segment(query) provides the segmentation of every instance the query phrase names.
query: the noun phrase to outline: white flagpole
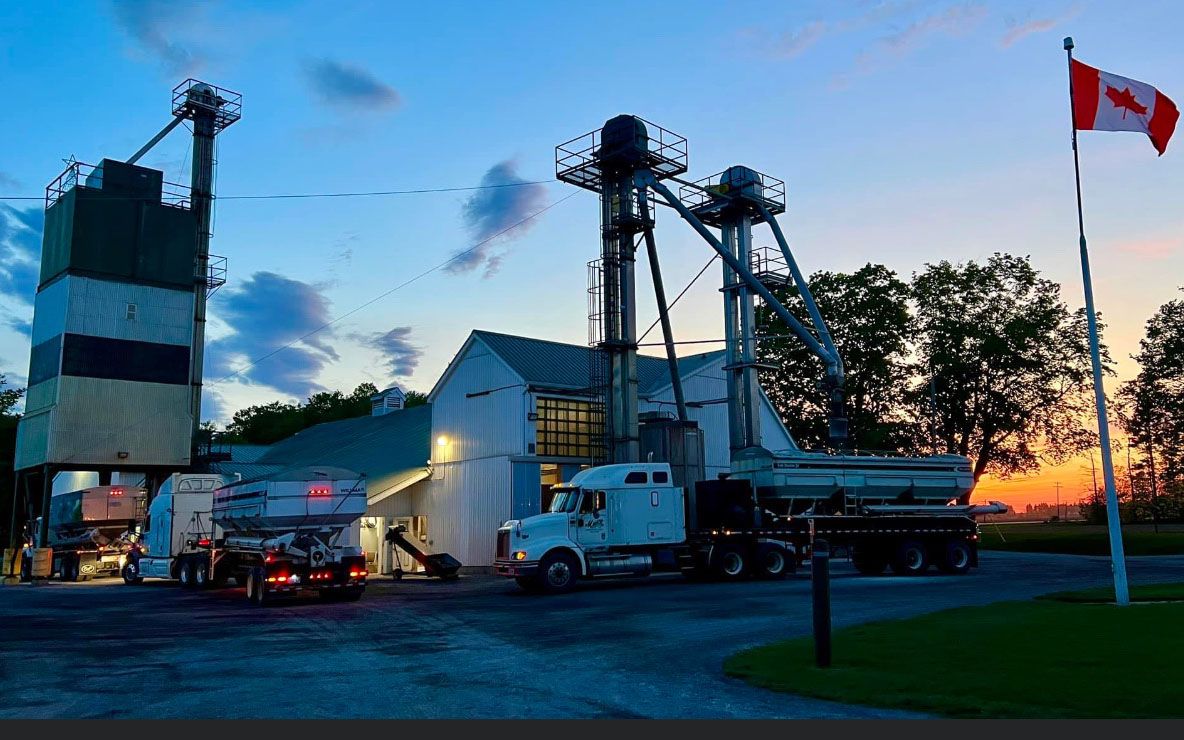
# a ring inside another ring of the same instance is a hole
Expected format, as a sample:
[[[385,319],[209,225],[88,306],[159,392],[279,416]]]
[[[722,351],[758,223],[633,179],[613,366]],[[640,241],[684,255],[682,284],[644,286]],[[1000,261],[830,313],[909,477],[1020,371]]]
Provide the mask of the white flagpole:
[[[1086,238],[1084,232],[1080,172],[1078,152],[1077,126],[1072,73],[1072,51],[1074,44],[1070,36],[1063,40],[1069,63],[1070,98],[1072,121],[1072,144],[1074,159],[1079,228],[1079,242],[1094,384],[1105,491],[1108,529],[1116,603],[1123,606],[1128,605],[1130,601],[1125,559],[1110,442],[1098,332]]]

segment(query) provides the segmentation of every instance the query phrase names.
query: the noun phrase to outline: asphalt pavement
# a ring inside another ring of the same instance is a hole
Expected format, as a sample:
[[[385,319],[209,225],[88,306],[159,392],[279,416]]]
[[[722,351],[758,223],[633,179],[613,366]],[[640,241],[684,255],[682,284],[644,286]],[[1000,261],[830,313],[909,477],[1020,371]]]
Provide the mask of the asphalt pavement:
[[[875,717],[911,715],[773,693],[725,677],[720,666],[728,655],[749,646],[810,633],[810,578],[801,574],[781,582],[690,583],[677,576],[589,584],[572,594],[551,597],[523,594],[510,582],[491,576],[472,576],[453,582],[375,580],[358,603],[324,603],[312,598],[260,609],[248,605],[240,588],[195,593],[161,581],[132,586],[113,581],[0,587],[0,717],[125,718],[231,717],[465,717]],[[1106,558],[989,552],[982,555],[982,567],[965,576],[860,577],[845,563],[835,563],[832,590],[834,623],[839,626],[1105,584],[1111,572]],[[1129,559],[1132,583],[1184,580],[1184,556]],[[981,640],[984,651],[1007,635],[982,635],[967,623],[967,639]],[[841,640],[834,645],[835,665],[844,661]]]

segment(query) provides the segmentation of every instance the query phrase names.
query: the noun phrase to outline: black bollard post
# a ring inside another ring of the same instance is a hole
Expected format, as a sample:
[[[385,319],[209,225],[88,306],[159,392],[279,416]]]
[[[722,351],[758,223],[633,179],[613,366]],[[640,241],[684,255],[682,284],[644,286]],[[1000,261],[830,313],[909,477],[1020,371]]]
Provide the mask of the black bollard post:
[[[830,556],[829,544],[824,540],[816,540],[813,545],[811,563],[813,606],[813,627],[816,667],[825,668],[831,666],[831,623],[829,562]]]

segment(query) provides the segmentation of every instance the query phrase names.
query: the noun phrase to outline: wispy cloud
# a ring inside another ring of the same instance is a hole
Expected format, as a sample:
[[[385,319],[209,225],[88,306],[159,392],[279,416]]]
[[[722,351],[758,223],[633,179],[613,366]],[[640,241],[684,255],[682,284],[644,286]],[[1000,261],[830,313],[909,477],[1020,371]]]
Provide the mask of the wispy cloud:
[[[501,267],[504,254],[498,250],[499,245],[522,235],[533,226],[534,220],[525,220],[545,207],[545,187],[537,183],[528,184],[517,172],[516,163],[508,160],[494,165],[483,176],[480,184],[486,188],[475,192],[462,206],[462,218],[475,244],[473,248],[455,253],[454,258],[445,269],[452,273],[466,273],[483,267],[485,278],[494,275]]]
[[[828,24],[822,21],[813,21],[793,31],[784,34],[774,43],[773,54],[778,57],[785,59],[790,59],[799,56],[813,46],[825,36],[828,30]]]
[[[44,220],[44,212],[39,208],[20,210],[0,202],[0,296],[27,307],[30,314],[39,279],[40,268],[39,261]],[[27,323],[28,316],[8,316],[10,326],[19,327]]]
[[[832,88],[841,89],[849,85],[853,78],[872,73],[893,62],[908,56],[921,47],[933,37],[946,36],[960,36],[974,29],[985,19],[988,13],[985,6],[973,2],[954,5],[918,18],[899,30],[882,37],[857,57],[852,69],[835,77],[832,81]]]
[[[207,62],[204,52],[194,41],[195,36],[207,25],[203,22],[203,15],[209,5],[178,0],[111,0],[111,10],[115,22],[136,44],[144,52],[162,63],[169,74],[194,74]]]
[[[1046,32],[1077,16],[1081,10],[1080,3],[1073,3],[1061,14],[1049,17],[1039,18],[1033,18],[1023,21],[1008,19],[1006,23],[1007,29],[999,41],[1000,45],[1005,48],[1010,47],[1029,35]]]
[[[324,102],[336,106],[355,110],[375,112],[396,108],[401,102],[401,97],[396,89],[378,79],[373,73],[360,67],[324,58],[308,61],[305,66],[306,79],[314,95]]]
[[[21,182],[14,177],[0,170],[0,188],[12,191],[8,194],[16,194],[16,191],[22,186]]]
[[[413,331],[411,326],[400,326],[392,328],[389,332],[374,334],[369,339],[369,344],[377,348],[382,355],[390,376],[397,378],[406,378],[412,375],[417,367],[423,355],[423,350],[412,342],[411,337]]]
[[[259,358],[270,355],[257,364],[246,368],[237,376],[245,382],[267,386],[296,397],[304,397],[323,388],[315,381],[321,370],[329,363],[340,357],[328,340],[333,334],[330,327],[306,337],[331,321],[329,300],[323,295],[321,287],[269,272],[257,272],[235,289],[224,290],[212,305],[212,312],[231,329],[230,334],[207,343],[206,373],[210,380],[219,380]]]

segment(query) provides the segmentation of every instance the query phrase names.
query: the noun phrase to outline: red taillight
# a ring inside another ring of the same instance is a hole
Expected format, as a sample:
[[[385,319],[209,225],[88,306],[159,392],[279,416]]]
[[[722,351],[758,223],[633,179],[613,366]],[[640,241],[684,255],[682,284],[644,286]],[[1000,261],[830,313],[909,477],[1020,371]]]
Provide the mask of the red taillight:
[[[211,544],[211,540],[207,538],[203,538],[198,540],[197,545],[200,547],[209,547]]]

